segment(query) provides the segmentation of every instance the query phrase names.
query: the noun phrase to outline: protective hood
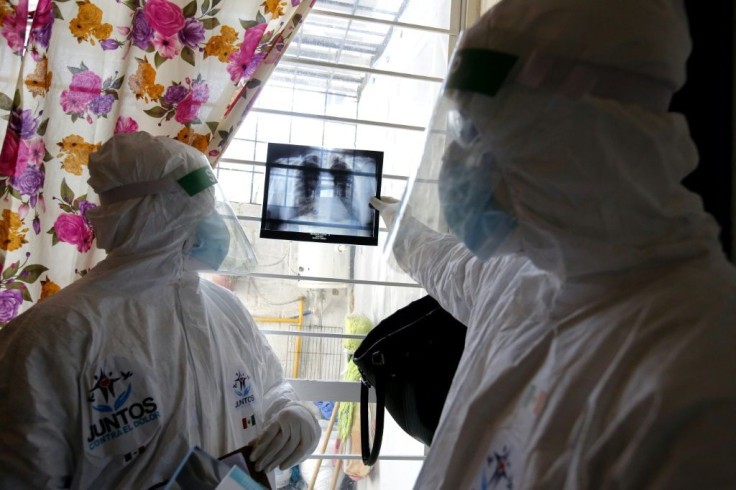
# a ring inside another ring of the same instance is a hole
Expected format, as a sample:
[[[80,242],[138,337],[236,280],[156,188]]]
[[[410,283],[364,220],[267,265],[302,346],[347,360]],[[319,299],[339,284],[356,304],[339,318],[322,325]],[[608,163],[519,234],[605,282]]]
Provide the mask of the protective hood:
[[[193,240],[196,224],[212,213],[215,205],[214,189],[210,188],[191,196],[184,192],[164,192],[102,204],[87,213],[96,233],[98,247],[106,250],[111,257],[118,257],[127,255],[181,253],[186,242]],[[171,174],[180,177],[209,164],[199,151],[185,144],[166,137],[156,137],[144,132],[128,134],[116,134],[89,158],[89,185],[99,194],[130,184],[155,181]]]
[[[683,116],[666,112],[672,93],[684,83],[685,62],[690,48],[685,11],[681,0],[615,3],[540,0],[502,1],[461,37],[443,92],[430,124],[424,158],[409,184],[388,242],[392,245],[405,219],[411,216],[438,231],[448,231],[437,190],[448,160],[467,133],[474,137],[463,163],[485,183],[485,190],[460,186],[442,196],[469,199],[473,196],[493,195],[492,213],[507,213],[510,225],[494,226],[510,234],[495,246],[495,255],[523,253],[538,267],[564,278],[660,263],[717,250],[717,225],[704,211],[699,197],[683,188],[680,181],[697,166],[697,153]],[[456,214],[479,208],[470,202],[455,207]],[[477,166],[492,165],[492,171],[479,172]]]
[[[510,213],[518,222],[511,248],[528,256],[537,267],[553,272],[563,278],[663,263],[718,250],[717,227],[713,219],[704,212],[700,198],[681,185],[681,180],[697,166],[697,152],[689,136],[686,121],[681,115],[649,112],[640,108],[602,99],[571,100],[564,97],[552,97],[532,91],[520,90],[512,95],[512,112],[501,112],[485,133],[496,157],[502,177],[497,187]]]
[[[674,92],[685,83],[685,63],[691,49],[687,18],[683,0],[649,0],[645,2],[633,0],[582,2],[578,0],[502,0],[479,20],[466,34],[463,42],[465,47],[482,47],[522,55],[532,50],[540,49],[548,53],[643,76],[662,83]]]

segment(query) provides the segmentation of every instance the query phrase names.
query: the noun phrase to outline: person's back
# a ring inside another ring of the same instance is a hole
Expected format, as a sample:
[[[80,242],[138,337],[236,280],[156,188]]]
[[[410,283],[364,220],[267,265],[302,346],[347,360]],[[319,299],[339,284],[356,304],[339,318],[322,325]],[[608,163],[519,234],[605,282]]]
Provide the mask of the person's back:
[[[213,196],[205,192],[194,196],[168,192],[106,203],[89,213],[101,243],[110,254],[81,279],[21,315],[0,332],[0,367],[9,375],[0,380],[0,433],[4,442],[0,450],[0,479],[11,488],[146,488],[169,479],[190,446],[197,445],[217,457],[255,442],[267,423],[297,398],[283,378],[280,364],[237,297],[225,289],[200,279],[188,255],[197,224],[213,211]],[[150,149],[137,176],[127,159],[115,172],[91,162],[91,182],[101,191],[127,184],[122,178],[152,181],[173,171],[183,174],[204,167],[198,157],[189,162],[186,147],[181,159],[177,156],[184,145],[164,141],[164,158]],[[141,133],[127,137],[133,145],[155,144]],[[97,158],[113,158],[117,153],[104,146]]]
[[[736,322],[736,274],[724,264],[701,256],[678,266],[623,274],[612,280],[569,281],[563,287],[554,287],[555,279],[526,261],[518,267],[515,257],[494,259],[482,264],[450,235],[426,247],[433,235],[419,232],[404,243],[415,251],[424,249],[426,256],[438,269],[408,265],[399,248],[396,257],[431,294],[468,326],[465,353],[456,372],[439,427],[416,488],[481,488],[497,480],[500,488],[654,488],[730,488],[736,473],[727,460],[734,447],[736,392],[731,379],[736,375],[734,329]],[[464,290],[465,299],[459,300],[454,287]],[[452,278],[453,287],[435,278]]]
[[[736,273],[719,248],[716,223],[703,210],[699,198],[682,187],[680,180],[694,168],[698,158],[683,116],[666,112],[669,97],[683,83],[688,44],[684,7],[680,1],[584,4],[570,0],[502,1],[461,39],[436,116],[437,128],[447,127],[448,140],[438,176],[419,171],[424,183],[436,180],[444,218],[457,238],[432,232],[419,217],[431,203],[408,200],[410,210],[401,217],[393,248],[399,264],[468,328],[465,353],[459,364],[431,449],[418,479],[416,488],[731,488],[736,476],[728,456],[736,449]]]

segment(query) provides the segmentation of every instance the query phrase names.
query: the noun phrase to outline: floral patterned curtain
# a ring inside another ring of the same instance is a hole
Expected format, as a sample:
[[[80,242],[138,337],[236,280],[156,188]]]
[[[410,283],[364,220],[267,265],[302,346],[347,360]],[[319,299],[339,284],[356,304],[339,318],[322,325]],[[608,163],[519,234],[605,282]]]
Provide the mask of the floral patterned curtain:
[[[82,275],[104,255],[94,247],[94,232],[85,215],[97,199],[87,184],[87,158],[115,133],[142,130],[184,141],[205,153],[214,165],[245,116],[258,93],[315,0],[41,0],[29,22],[28,0],[0,0],[0,265],[0,326]]]

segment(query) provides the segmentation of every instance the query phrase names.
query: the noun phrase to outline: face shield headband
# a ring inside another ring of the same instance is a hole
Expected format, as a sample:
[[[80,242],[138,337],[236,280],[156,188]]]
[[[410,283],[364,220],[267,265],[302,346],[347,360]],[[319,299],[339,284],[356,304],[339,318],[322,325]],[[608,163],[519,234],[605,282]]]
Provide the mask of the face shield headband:
[[[183,192],[192,197],[209,188],[214,186],[215,202],[213,212],[196,225],[196,241],[187,254],[194,269],[206,271],[236,274],[246,273],[254,268],[257,263],[255,254],[237,219],[236,215],[223,194],[212,171],[208,166],[203,166],[176,179],[172,173],[156,180],[122,185],[101,193],[99,197],[102,206],[125,200],[140,198],[150,195],[178,192]]]

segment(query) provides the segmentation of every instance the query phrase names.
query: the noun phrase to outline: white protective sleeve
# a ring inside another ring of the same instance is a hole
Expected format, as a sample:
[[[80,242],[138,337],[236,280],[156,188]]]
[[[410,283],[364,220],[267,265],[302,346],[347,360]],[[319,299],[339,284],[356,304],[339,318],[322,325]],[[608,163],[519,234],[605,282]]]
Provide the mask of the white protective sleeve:
[[[487,298],[489,290],[495,290],[500,295],[504,288],[493,286],[500,276],[513,275],[517,269],[529,261],[523,257],[513,256],[494,258],[486,262],[481,261],[472,254],[454,235],[435,232],[409,216],[402,225],[394,243],[393,252],[399,265],[451,314],[461,322],[469,326],[470,314],[481,292]]]

